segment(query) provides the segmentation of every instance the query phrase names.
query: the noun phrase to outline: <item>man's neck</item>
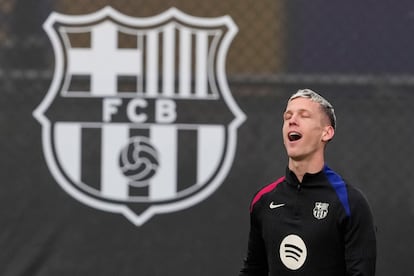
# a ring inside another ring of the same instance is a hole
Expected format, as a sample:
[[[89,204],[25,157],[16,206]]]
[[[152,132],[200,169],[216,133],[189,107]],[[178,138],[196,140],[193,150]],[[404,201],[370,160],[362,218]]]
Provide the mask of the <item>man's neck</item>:
[[[324,159],[323,157],[316,160],[303,160],[297,161],[290,158],[289,159],[289,164],[288,166],[290,170],[294,172],[300,183],[301,181],[302,183],[303,178],[306,173],[311,173],[311,174],[320,172],[323,168],[324,164]]]

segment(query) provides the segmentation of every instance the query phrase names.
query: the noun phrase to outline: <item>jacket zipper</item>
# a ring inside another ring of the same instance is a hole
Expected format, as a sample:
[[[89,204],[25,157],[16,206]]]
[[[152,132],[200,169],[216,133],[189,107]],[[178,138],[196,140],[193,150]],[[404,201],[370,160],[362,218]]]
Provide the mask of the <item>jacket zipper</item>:
[[[299,216],[299,194],[301,190],[301,184],[299,184],[301,183],[297,184],[296,191],[296,196],[295,211],[295,217],[298,218]]]

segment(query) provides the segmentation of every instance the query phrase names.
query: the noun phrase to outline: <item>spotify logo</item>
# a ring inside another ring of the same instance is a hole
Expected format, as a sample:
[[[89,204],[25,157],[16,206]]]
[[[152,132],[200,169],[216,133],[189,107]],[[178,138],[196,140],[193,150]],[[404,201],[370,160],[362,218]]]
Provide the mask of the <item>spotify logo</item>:
[[[291,234],[285,237],[281,243],[280,246],[279,252],[282,263],[290,270],[296,270],[300,268],[304,263],[306,259],[307,255],[307,251],[306,246],[303,240],[299,236]]]

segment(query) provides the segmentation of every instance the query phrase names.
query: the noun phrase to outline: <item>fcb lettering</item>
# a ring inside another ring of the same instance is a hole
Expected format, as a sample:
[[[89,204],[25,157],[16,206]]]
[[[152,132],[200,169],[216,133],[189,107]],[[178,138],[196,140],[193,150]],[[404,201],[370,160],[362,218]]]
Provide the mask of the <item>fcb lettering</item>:
[[[163,99],[159,99],[155,101],[154,110],[154,114],[155,122],[160,123],[171,123],[175,121],[176,117],[176,105],[173,100]],[[127,116],[130,121],[136,123],[145,123],[148,119],[148,114],[145,113],[145,111],[148,107],[149,103],[145,99],[139,98],[134,98],[127,103],[126,107],[123,111]],[[112,115],[119,113],[119,107],[123,105],[123,100],[119,98],[109,98],[103,100],[103,122],[112,122]]]

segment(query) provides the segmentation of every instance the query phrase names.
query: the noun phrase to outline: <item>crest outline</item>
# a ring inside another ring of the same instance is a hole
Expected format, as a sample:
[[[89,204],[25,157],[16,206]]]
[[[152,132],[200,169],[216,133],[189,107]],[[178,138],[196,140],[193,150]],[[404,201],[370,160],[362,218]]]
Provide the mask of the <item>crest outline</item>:
[[[55,58],[55,65],[53,78],[46,96],[32,114],[42,124],[42,143],[45,159],[51,173],[60,186],[71,196],[88,206],[107,212],[120,213],[138,227],[157,214],[174,212],[188,208],[202,201],[212,194],[222,183],[230,170],[233,162],[237,143],[237,129],[245,119],[245,115],[238,106],[231,94],[227,82],[225,71],[225,61],[229,46],[238,30],[232,19],[228,16],[208,18],[195,17],[184,13],[173,7],[158,15],[144,18],[138,18],[125,15],[108,6],[98,11],[85,15],[66,15],[54,12],[48,17],[43,26],[51,41]],[[217,81],[221,89],[220,95],[234,115],[234,119],[229,123],[226,130],[228,140],[226,146],[226,152],[220,168],[214,178],[203,190],[179,201],[151,205],[145,211],[138,215],[125,204],[107,202],[87,195],[69,183],[67,178],[63,175],[61,169],[56,161],[56,157],[52,145],[52,122],[46,117],[45,113],[60,91],[59,86],[65,74],[63,48],[53,27],[56,22],[67,24],[86,24],[104,19],[105,17],[113,18],[128,25],[151,26],[167,20],[179,19],[189,24],[201,24],[206,27],[210,27],[224,24],[228,29],[218,50],[216,67]]]

